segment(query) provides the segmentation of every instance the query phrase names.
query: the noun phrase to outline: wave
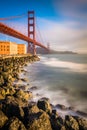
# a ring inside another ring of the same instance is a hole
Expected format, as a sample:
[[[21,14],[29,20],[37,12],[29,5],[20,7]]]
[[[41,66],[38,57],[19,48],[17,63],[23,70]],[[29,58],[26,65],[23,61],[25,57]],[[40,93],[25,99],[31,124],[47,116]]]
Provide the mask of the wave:
[[[57,58],[49,58],[47,61],[47,58],[42,57],[42,63],[46,65],[51,67],[55,67],[67,69],[70,71],[78,72],[83,73],[87,73],[87,64],[83,64],[77,63],[66,61],[62,61]]]

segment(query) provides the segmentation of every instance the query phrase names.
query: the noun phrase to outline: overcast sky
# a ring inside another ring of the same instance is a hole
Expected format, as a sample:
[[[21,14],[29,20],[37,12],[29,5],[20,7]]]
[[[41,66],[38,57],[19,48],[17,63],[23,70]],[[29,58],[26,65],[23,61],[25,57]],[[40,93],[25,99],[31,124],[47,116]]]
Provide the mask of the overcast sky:
[[[36,17],[38,25],[38,27],[40,30],[41,34],[44,44],[50,43],[51,48],[58,50],[70,50],[79,52],[83,53],[87,53],[87,0],[0,0],[0,18],[5,17],[18,15],[23,14],[28,12],[28,10],[35,10]],[[11,22],[15,24],[13,25],[15,28],[19,28],[24,32],[26,33],[25,28],[25,26],[27,27],[27,23],[26,26],[25,23],[24,19],[16,20]],[[0,40],[4,39],[3,38],[1,34],[0,36]],[[37,36],[37,40],[39,40],[38,38]],[[19,41],[17,42],[21,42],[23,41]],[[7,36],[3,37],[6,38],[6,37]]]

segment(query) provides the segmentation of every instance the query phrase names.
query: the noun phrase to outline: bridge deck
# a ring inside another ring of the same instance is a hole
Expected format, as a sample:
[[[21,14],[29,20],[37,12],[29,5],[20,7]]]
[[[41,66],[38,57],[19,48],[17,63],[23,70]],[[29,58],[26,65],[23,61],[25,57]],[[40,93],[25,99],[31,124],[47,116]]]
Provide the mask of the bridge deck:
[[[7,35],[12,36],[25,41],[30,42],[36,45],[46,49],[48,50],[48,48],[35,40],[32,39],[28,37],[17,31],[12,28],[11,28],[6,25],[2,23],[0,23],[0,33],[7,34]]]

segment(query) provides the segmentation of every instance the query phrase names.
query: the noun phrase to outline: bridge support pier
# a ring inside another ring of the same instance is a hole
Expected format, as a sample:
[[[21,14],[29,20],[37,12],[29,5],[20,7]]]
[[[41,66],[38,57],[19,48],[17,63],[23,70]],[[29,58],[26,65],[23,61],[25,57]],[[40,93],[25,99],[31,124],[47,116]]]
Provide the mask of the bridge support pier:
[[[28,37],[33,38],[31,39],[35,40],[35,18],[34,11],[28,11]],[[32,53],[32,54],[36,55],[35,43],[34,45],[34,43],[28,42],[28,53]]]

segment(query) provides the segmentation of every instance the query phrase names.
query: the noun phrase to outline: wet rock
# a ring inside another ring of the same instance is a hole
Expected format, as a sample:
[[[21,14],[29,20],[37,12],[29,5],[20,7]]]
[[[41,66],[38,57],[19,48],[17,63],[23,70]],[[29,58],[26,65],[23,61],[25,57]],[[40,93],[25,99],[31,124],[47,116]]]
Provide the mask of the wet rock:
[[[30,101],[28,106],[31,107],[35,105],[37,105],[37,103],[33,101]]]
[[[34,86],[29,89],[30,91],[35,90],[37,90],[37,86]]]
[[[6,115],[0,110],[0,128],[2,128],[7,121],[8,119]]]
[[[42,97],[41,100],[44,100],[50,102],[49,98],[45,97]]]
[[[77,112],[76,110],[76,113],[85,117],[87,117],[87,113],[83,112],[78,110]]]
[[[67,115],[65,117],[65,126],[67,130],[69,129],[70,130],[79,130],[79,125],[75,118],[71,116]]]
[[[38,108],[43,110],[44,111],[48,113],[51,113],[52,111],[52,109],[49,101],[47,100],[40,99],[37,103]]]
[[[25,78],[20,79],[24,82],[27,82],[29,80]]]
[[[69,109],[68,110],[76,111],[74,110],[76,109],[72,106],[71,106],[67,108]]]
[[[52,118],[54,115],[54,118],[57,118],[58,117],[58,113],[57,110],[53,109],[52,112],[52,116],[51,114]]]
[[[4,130],[26,130],[26,129],[23,123],[17,118],[16,117],[12,117],[7,123],[4,128]]]
[[[67,110],[67,108],[63,105],[59,104],[58,103],[55,107],[62,110]]]
[[[77,121],[79,125],[79,130],[87,130],[87,119],[85,119],[78,117],[74,117]]]

